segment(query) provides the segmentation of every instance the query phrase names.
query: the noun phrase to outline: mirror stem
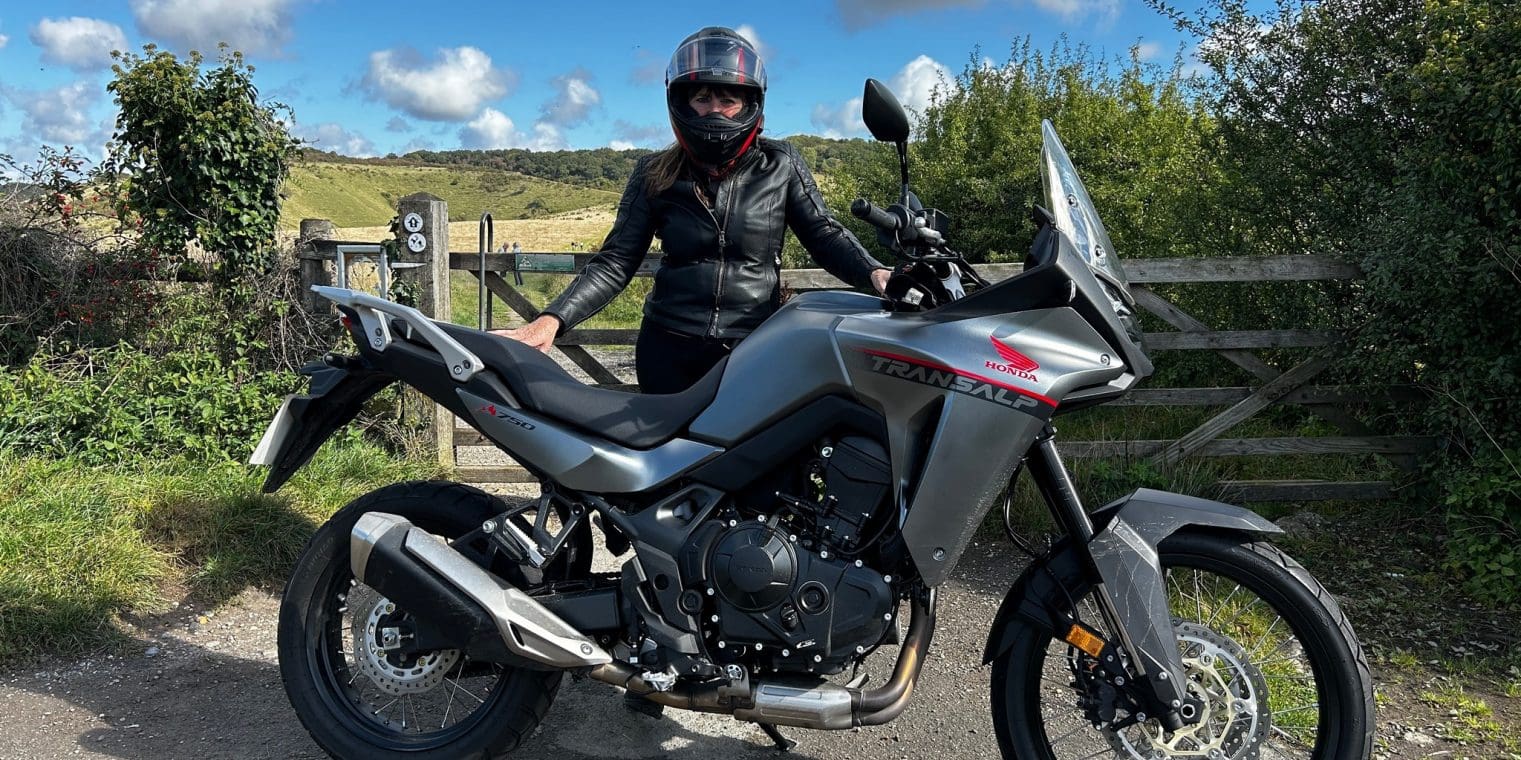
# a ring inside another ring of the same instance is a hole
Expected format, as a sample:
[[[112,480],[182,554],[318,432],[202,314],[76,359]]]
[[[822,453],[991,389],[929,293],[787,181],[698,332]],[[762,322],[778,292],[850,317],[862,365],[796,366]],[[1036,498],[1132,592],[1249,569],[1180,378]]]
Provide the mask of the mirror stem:
[[[896,143],[900,164],[901,186],[902,184],[901,192],[900,203],[906,206],[908,202],[909,186],[909,178],[907,144],[906,141],[900,141]]]

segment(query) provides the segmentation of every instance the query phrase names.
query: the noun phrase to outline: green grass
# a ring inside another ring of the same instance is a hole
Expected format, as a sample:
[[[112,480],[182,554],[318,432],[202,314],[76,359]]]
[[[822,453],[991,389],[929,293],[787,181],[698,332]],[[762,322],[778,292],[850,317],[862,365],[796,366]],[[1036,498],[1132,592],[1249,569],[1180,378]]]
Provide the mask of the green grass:
[[[294,229],[302,218],[327,218],[339,227],[385,226],[394,215],[398,199],[416,192],[429,192],[449,202],[451,221],[475,221],[485,211],[490,211],[496,219],[526,218],[595,206],[615,205],[620,194],[501,171],[447,167],[402,166],[308,162],[295,166],[285,186],[281,218],[282,226]]]
[[[1438,691],[1425,691],[1420,696],[1421,700],[1433,706],[1446,710],[1449,720],[1444,726],[1442,738],[1460,742],[1492,741],[1501,738],[1502,727],[1495,719],[1493,710],[1483,699],[1468,695],[1462,687],[1450,686]]]
[[[608,307],[582,324],[584,328],[630,329],[639,327],[645,298],[653,284],[653,278],[637,277]],[[455,269],[451,274],[451,313],[453,323],[474,327],[479,322],[479,281],[469,272]],[[524,286],[518,289],[535,307],[542,310],[569,285],[572,279],[570,275],[538,274],[524,274]],[[500,327],[511,323],[517,317],[500,298],[493,297],[493,326]]]
[[[142,461],[131,466],[91,468],[72,461],[21,457],[0,459],[0,570],[0,659],[41,653],[74,654],[107,647],[120,640],[117,618],[155,613],[180,593],[212,606],[251,586],[278,589],[311,533],[334,510],[360,494],[391,482],[436,474],[430,465],[398,460],[351,434],[340,444],[328,444],[301,473],[276,495],[259,493],[265,471],[234,462]]]

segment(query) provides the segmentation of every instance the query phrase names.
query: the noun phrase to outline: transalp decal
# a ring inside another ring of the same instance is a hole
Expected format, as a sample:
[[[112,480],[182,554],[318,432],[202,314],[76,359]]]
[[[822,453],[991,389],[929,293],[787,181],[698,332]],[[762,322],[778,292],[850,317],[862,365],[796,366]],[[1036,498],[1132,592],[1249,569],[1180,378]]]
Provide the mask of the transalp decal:
[[[1055,408],[1058,402],[1046,396],[968,372],[929,361],[874,350],[860,349],[869,359],[870,370],[877,373],[955,392],[989,401],[1009,408],[1034,413],[1042,404]]]

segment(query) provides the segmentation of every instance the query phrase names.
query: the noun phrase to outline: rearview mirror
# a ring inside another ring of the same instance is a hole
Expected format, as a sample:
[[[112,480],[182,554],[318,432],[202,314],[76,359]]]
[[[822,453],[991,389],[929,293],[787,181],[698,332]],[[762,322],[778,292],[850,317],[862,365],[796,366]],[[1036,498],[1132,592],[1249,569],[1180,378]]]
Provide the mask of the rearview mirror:
[[[874,138],[880,141],[895,143],[904,143],[908,140],[910,128],[906,112],[896,98],[888,88],[877,80],[868,78],[865,84],[862,106],[862,118]]]

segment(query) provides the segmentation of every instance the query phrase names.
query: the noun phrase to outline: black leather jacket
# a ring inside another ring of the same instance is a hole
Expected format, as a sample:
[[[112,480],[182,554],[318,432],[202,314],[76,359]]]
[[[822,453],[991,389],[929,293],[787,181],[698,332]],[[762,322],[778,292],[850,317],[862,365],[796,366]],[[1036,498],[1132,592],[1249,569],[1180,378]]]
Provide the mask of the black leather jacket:
[[[625,288],[643,260],[654,236],[660,237],[665,255],[644,310],[645,323],[688,335],[722,339],[742,339],[780,306],[779,276],[785,224],[826,271],[855,286],[870,289],[870,273],[881,266],[827,210],[815,182],[798,151],[786,142],[762,138],[727,176],[713,183],[712,209],[702,202],[693,179],[679,179],[668,189],[652,197],[646,190],[645,172],[654,154],[639,161],[622,197],[615,222],[600,251],[571,284],[545,311],[563,321],[562,333],[597,312]]]

